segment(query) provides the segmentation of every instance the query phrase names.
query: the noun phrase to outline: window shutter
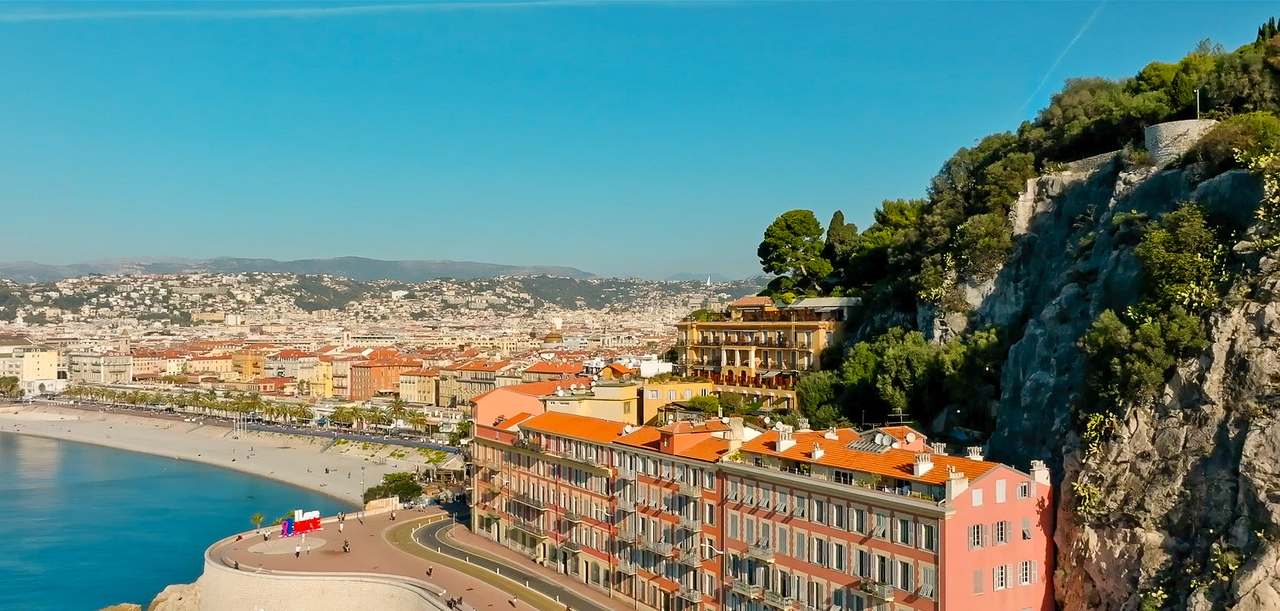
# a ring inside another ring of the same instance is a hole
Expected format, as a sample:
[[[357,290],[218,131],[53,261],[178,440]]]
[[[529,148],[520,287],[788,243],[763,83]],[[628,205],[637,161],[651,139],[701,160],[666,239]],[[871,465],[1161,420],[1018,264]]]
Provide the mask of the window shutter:
[[[1034,560],[1036,561],[1031,561],[1031,565],[1030,569],[1031,573],[1031,578],[1030,580],[1033,585],[1039,583],[1038,571],[1039,567],[1039,560]]]
[[[981,535],[981,547],[990,547],[990,525],[984,524],[980,525]]]
[[[974,594],[979,594],[983,593],[983,570],[975,570],[973,576],[974,574]]]

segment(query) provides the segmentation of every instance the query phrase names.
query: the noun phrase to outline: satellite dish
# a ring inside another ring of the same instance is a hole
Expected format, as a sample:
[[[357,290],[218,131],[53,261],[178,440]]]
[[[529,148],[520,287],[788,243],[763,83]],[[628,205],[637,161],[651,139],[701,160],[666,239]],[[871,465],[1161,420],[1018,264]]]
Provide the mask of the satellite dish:
[[[884,435],[878,432],[875,436],[875,442],[878,444],[885,445],[885,442]]]
[[[721,417],[720,420],[722,423],[727,425],[729,422],[729,418],[727,417]]]
[[[563,390],[558,388],[556,391],[556,396],[564,397],[564,392]]]
[[[900,448],[900,444],[896,441],[892,443],[891,447],[894,449],[898,449]]]
[[[624,434],[629,434],[633,431],[633,427],[630,425],[626,425],[623,430]]]
[[[570,385],[570,390],[577,390],[578,386],[576,383]]]
[[[914,433],[906,433],[908,434],[904,437],[907,443],[911,443],[915,441],[916,437]]]

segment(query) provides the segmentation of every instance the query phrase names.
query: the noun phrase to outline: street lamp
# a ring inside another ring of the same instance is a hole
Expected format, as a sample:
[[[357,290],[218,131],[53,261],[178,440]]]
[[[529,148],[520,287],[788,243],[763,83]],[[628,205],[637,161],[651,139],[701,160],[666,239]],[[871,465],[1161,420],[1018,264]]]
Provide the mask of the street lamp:
[[[363,510],[364,506],[363,501],[363,496],[365,492],[365,488],[364,484],[365,478],[365,467],[361,465],[361,473],[360,496],[362,503],[360,513],[361,520],[363,516]]]
[[[1196,99],[1196,119],[1199,120],[1200,118],[1200,88],[1195,89]]]

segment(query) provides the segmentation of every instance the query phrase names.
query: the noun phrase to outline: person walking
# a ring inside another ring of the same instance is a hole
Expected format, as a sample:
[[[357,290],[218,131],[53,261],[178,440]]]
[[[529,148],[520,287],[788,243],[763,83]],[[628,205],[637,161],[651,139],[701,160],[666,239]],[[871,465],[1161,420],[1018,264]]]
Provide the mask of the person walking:
[[[344,528],[344,525],[340,520],[339,525],[339,530],[340,534],[342,533]]]
[[[301,552],[301,546],[300,544],[295,546],[295,558],[300,558]]]
[[[426,572],[427,576],[431,578],[433,571],[434,566],[429,566]]]
[[[518,597],[514,596],[510,599],[509,603],[513,608],[516,607],[517,598]]]
[[[391,511],[390,516],[390,521],[395,521],[395,512],[393,511]]]
[[[306,546],[306,554],[308,555],[310,554],[311,548],[310,544],[308,543]]]

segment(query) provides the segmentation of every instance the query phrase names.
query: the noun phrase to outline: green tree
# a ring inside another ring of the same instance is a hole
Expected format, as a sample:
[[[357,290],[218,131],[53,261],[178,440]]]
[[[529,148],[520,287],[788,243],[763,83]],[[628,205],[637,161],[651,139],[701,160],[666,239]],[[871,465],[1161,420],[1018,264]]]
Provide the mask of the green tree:
[[[265,519],[265,517],[262,513],[258,512],[250,516],[250,520],[253,525],[255,529],[259,528],[261,524]]]
[[[1134,254],[1142,265],[1144,281],[1143,301],[1147,311],[1167,311],[1177,304],[1197,314],[1215,305],[1219,300],[1218,288],[1225,249],[1219,245],[1217,237],[1206,221],[1203,209],[1195,205],[1187,204],[1167,214],[1145,233]]]
[[[823,239],[824,229],[810,210],[792,210],[781,215],[767,228],[757,252],[764,272],[790,276],[797,286],[814,292],[820,288],[820,283],[832,273],[831,263],[821,256],[826,245]]]
[[[721,404],[719,399],[715,396],[711,395],[705,396],[696,396],[684,401],[684,405],[692,409],[698,410],[708,414],[714,414],[718,413]]]
[[[396,496],[402,501],[409,501],[417,498],[422,495],[423,488],[416,480],[414,475],[410,473],[394,473],[385,475],[382,482],[365,490],[363,496],[364,502]]]

